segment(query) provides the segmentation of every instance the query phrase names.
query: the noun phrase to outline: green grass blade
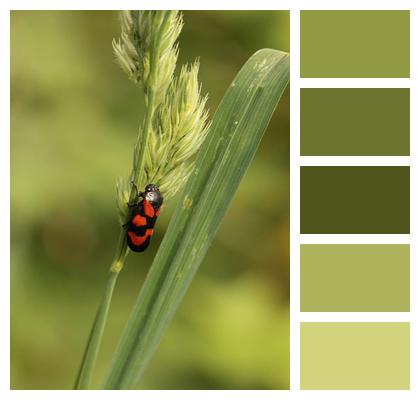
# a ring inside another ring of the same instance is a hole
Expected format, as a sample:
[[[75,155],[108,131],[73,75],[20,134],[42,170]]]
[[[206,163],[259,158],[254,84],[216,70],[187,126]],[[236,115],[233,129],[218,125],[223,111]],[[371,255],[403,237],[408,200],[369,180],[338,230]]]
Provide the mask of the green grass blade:
[[[289,54],[274,50],[263,49],[254,54],[241,69],[226,93],[216,112],[208,135],[197,157],[195,169],[188,181],[167,231],[132,312],[117,350],[104,387],[108,389],[133,389],[138,382],[147,364],[157,347],[161,338],[173,317],[211,243],[213,238],[242,178],[256,151],[273,112],[289,80]]]

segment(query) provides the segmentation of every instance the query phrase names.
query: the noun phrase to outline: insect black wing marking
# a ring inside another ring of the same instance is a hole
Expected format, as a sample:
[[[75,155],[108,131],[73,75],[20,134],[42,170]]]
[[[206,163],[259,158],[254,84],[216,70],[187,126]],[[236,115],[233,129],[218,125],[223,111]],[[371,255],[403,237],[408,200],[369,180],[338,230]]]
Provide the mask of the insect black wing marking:
[[[161,204],[163,203],[163,199],[157,187],[155,189],[154,185],[147,185],[144,193],[141,194],[142,199],[133,210],[130,220],[126,225],[127,229],[127,244],[130,249],[136,252],[142,252],[146,250],[150,243],[151,238],[153,234],[153,229],[160,211]],[[154,192],[155,198],[151,195],[146,199],[149,192]],[[156,198],[156,192],[158,193]]]

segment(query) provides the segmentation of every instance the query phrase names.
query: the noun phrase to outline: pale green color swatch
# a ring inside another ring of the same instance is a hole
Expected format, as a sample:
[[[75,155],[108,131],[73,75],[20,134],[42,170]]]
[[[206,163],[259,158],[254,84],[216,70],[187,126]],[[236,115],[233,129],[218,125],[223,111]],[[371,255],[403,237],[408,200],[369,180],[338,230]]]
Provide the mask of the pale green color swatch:
[[[301,312],[410,312],[410,247],[406,244],[304,244],[300,246],[301,284]]]
[[[386,322],[366,323],[362,322],[318,323],[307,322],[301,324],[301,389],[318,390],[404,390],[410,388],[410,327],[408,322]]]

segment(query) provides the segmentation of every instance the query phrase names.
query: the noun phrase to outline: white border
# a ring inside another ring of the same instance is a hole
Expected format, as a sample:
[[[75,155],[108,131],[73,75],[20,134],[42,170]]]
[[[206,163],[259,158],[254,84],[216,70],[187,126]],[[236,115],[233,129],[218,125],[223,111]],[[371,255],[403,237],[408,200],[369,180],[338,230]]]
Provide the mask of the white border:
[[[411,160],[409,156],[394,156],[396,157],[388,156],[300,156],[300,165],[303,166],[410,166]]]
[[[348,79],[342,78],[302,78],[300,81],[300,87],[303,88],[410,88],[410,78],[352,78]]]
[[[419,275],[416,270],[420,264],[418,253],[418,207],[411,207],[411,235],[352,235],[351,239],[343,235],[299,235],[299,165],[316,165],[340,162],[351,163],[341,165],[355,165],[351,159],[343,161],[324,158],[314,161],[299,156],[299,87],[411,87],[411,160],[402,159],[400,165],[411,165],[411,204],[420,204],[418,192],[419,174],[419,128],[418,113],[420,109],[418,79],[419,26],[418,3],[414,0],[355,0],[351,1],[321,0],[288,0],[282,1],[267,0],[234,2],[215,0],[208,2],[178,1],[156,1],[140,5],[144,8],[155,9],[255,9],[257,5],[262,10],[287,9],[291,11],[291,174],[291,232],[291,329],[291,391],[140,391],[118,391],[118,398],[159,399],[163,397],[178,399],[231,399],[275,399],[279,397],[295,399],[351,399],[358,398],[381,399],[413,399],[420,395],[419,385],[415,379],[420,376],[419,359],[419,327],[419,296],[413,289],[419,286]],[[411,312],[407,320],[411,320],[411,391],[299,391],[299,320],[307,318],[334,318],[349,317],[361,319],[372,316],[362,313],[355,315],[314,315],[310,317],[299,311],[299,243],[388,243],[387,239],[394,243],[411,243]],[[411,9],[411,79],[300,79],[299,74],[299,9]],[[4,215],[0,239],[2,262],[0,285],[0,305],[2,321],[0,332],[0,398],[5,399],[54,399],[58,396],[64,398],[115,398],[115,393],[108,391],[9,391],[9,330],[10,290],[9,286],[10,244],[10,198],[8,193],[10,189],[10,138],[10,99],[8,91],[10,73],[9,68],[10,40],[9,9],[61,9],[78,10],[101,9],[135,9],[140,6],[137,0],[104,1],[74,0],[63,0],[59,2],[51,0],[22,0],[10,1],[4,0],[0,3],[1,11],[0,21],[1,39],[1,103],[3,112],[1,118],[2,130],[0,150],[1,180],[2,184],[1,209]],[[380,165],[394,165],[382,160]]]
[[[1,266],[0,289],[1,326],[0,329],[0,387],[5,388],[9,386],[10,378],[10,321],[9,317],[10,309],[10,216],[10,137],[10,93],[8,89],[10,86],[10,61],[3,61],[3,57],[10,54],[10,42],[9,38],[10,26],[10,21],[8,13],[2,11],[0,17],[0,25],[2,41],[1,44],[1,52],[2,58],[0,64],[1,71],[0,78],[0,91],[1,111],[1,124],[2,126],[0,138],[1,142],[0,147],[0,168],[1,184],[0,209],[2,213],[2,222],[0,230],[0,253],[2,258]],[[5,38],[8,42],[3,42]]]
[[[300,312],[300,322],[410,322],[410,312]]]
[[[419,66],[420,68],[419,58],[420,16],[417,2],[416,7],[411,9],[410,28],[410,66],[411,76],[410,113],[410,153],[411,157],[410,180],[410,234],[411,238],[410,255],[410,307],[411,311],[410,326],[410,335],[411,339],[410,344],[410,372],[411,392],[420,394],[420,383],[418,379],[420,375],[420,361],[419,342],[420,332],[419,328],[420,310],[420,298],[417,289],[420,285],[418,270],[420,264],[419,255],[419,209],[418,205],[420,201],[419,190],[420,175],[419,174],[420,157],[419,145],[420,147],[419,134],[420,125],[418,112],[420,108],[419,93]]]
[[[331,234],[300,234],[300,244],[410,244],[411,235],[407,234],[391,234],[387,235],[379,234],[341,234],[337,235]]]
[[[290,10],[290,38],[291,60],[290,89],[290,391],[298,390],[300,385],[300,322],[299,318],[300,308],[300,246],[299,242],[300,230],[300,167],[299,163],[300,145],[300,53],[300,17],[299,10]]]
[[[258,3],[248,0],[234,1],[218,0],[197,2],[192,0],[182,1],[155,0],[152,2],[142,4],[142,9],[154,9],[207,10],[289,10],[293,11],[319,9],[320,10],[362,10],[381,9],[398,10],[415,8],[417,0],[342,0],[338,2],[334,0],[295,0],[259,0]],[[64,0],[58,2],[54,0],[6,0],[4,5],[7,9],[24,10],[30,10],[34,9],[45,10],[52,10],[56,9],[69,10],[87,10],[96,9],[109,10],[132,9],[140,8],[138,0]]]

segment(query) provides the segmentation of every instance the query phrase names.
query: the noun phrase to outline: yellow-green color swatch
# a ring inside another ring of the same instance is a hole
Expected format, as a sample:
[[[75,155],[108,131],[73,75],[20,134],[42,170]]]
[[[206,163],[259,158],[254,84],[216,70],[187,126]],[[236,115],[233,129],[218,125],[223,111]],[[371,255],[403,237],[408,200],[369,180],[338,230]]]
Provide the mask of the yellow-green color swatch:
[[[301,389],[318,390],[402,390],[410,388],[410,330],[409,323],[403,322],[351,322],[329,323],[322,322],[316,323],[301,323]]]
[[[301,155],[306,156],[410,156],[410,89],[406,88],[303,88],[301,92],[300,100],[301,106],[300,142],[301,148]]]
[[[410,249],[408,244],[303,244],[300,248],[300,261],[301,269],[300,278],[301,286],[300,290],[301,296],[300,301],[301,311],[306,312],[406,312],[410,311]]]
[[[364,77],[410,77],[410,12],[405,10],[308,10],[301,11],[300,28],[301,53],[300,57],[301,67],[301,77],[305,78],[322,77],[347,77],[351,78]]]

